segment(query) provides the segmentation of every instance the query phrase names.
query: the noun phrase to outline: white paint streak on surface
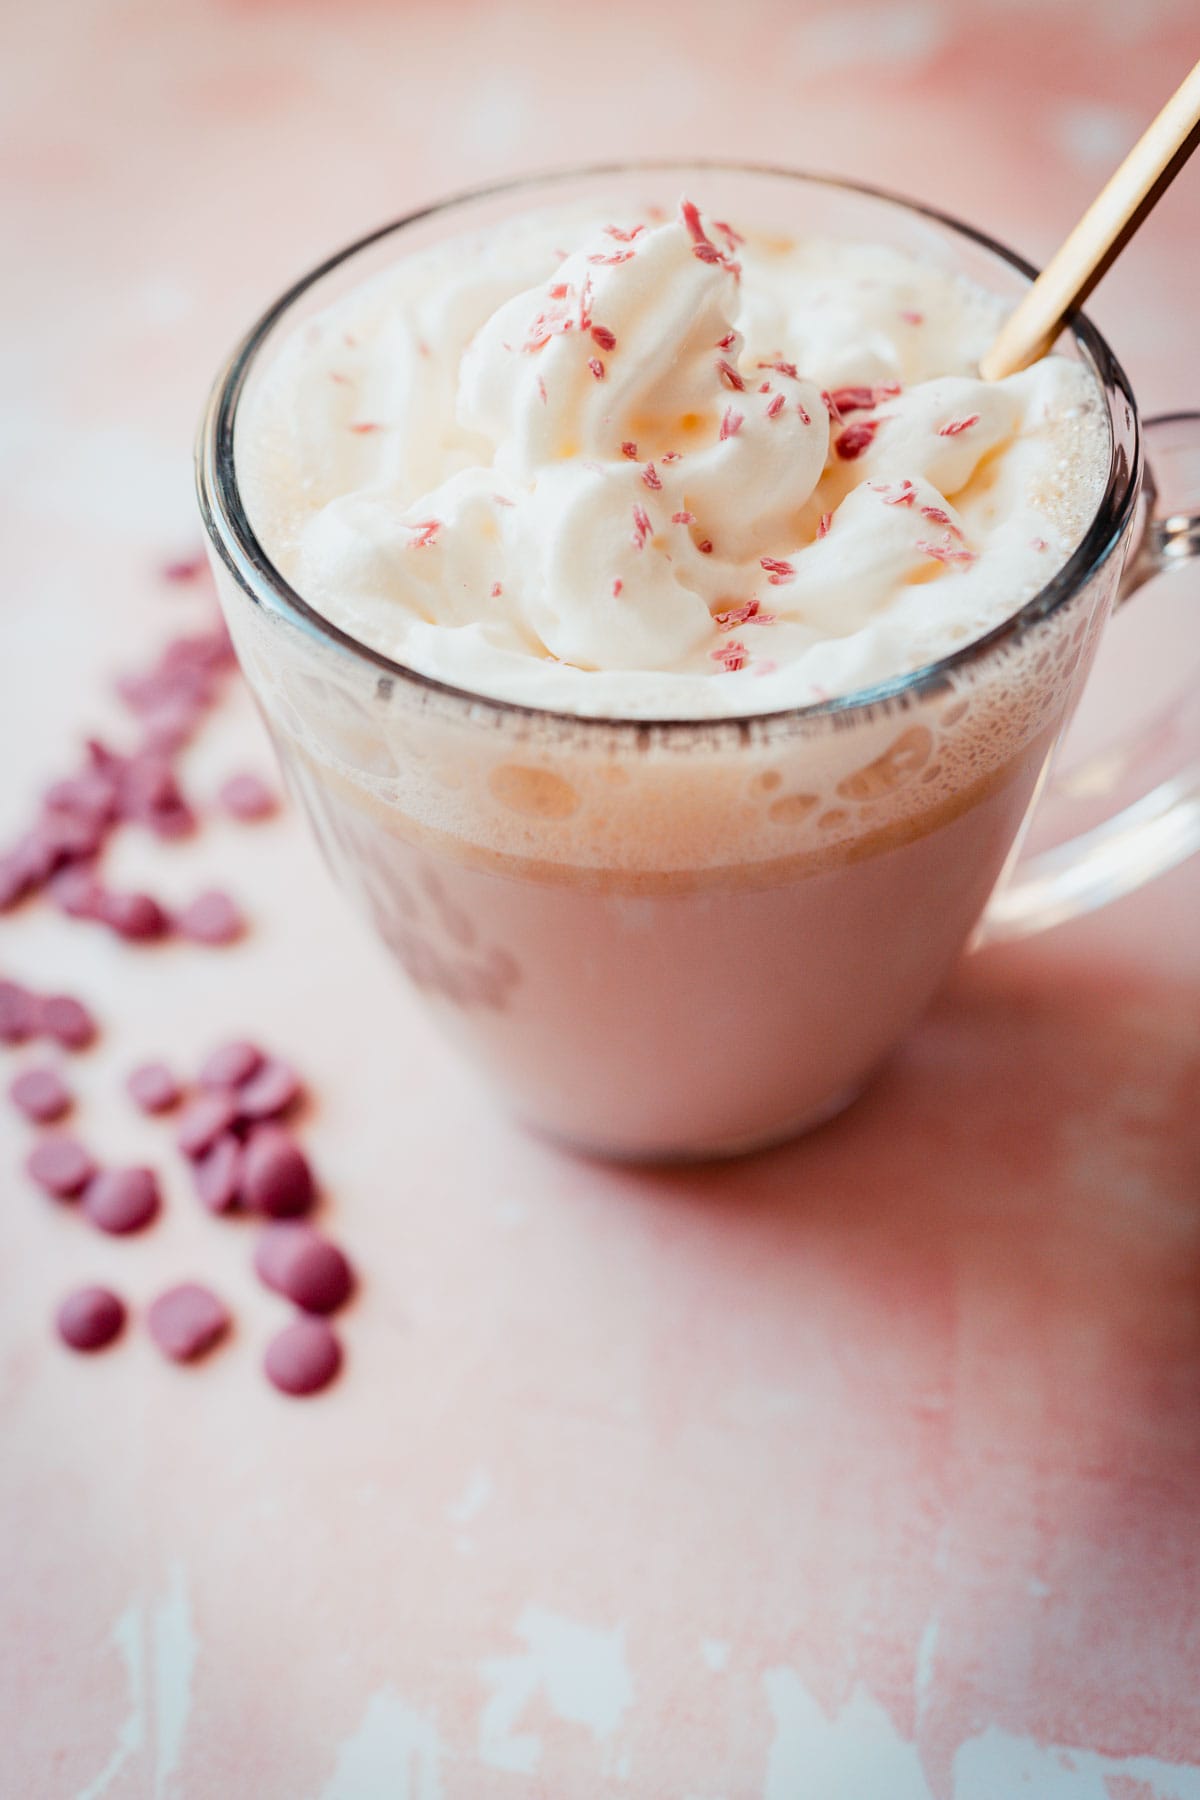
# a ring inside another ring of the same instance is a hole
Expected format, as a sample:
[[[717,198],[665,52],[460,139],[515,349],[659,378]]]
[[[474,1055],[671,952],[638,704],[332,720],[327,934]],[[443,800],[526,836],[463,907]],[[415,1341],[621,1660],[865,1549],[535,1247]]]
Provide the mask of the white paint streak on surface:
[[[723,1671],[727,1666],[729,1658],[729,1644],[720,1640],[706,1639],[701,1642],[701,1653],[708,1668],[714,1672]]]
[[[191,1619],[184,1567],[176,1561],[171,1568],[167,1595],[154,1606],[152,1629],[153,1687],[155,1731],[155,1797],[166,1796],[168,1782],[178,1767],[191,1704],[191,1686],[198,1646]]]
[[[333,1774],[321,1792],[320,1800],[443,1800],[441,1769],[443,1748],[434,1723],[409,1705],[390,1686],[371,1695],[359,1727],[341,1744]]]
[[[524,1610],[515,1629],[527,1646],[526,1652],[486,1660],[480,1666],[480,1677],[493,1691],[480,1716],[479,1755],[486,1765],[528,1775],[535,1772],[541,1760],[541,1739],[532,1733],[515,1731],[523,1712],[534,1695],[543,1690],[548,1704],[558,1718],[585,1726],[599,1742],[611,1736],[633,1698],[633,1688],[625,1660],[623,1628],[603,1631],[533,1607]]]
[[[922,1717],[928,1706],[933,1679],[939,1627],[937,1615],[933,1613],[927,1622],[917,1649],[915,1676],[915,1695],[918,1721]]]
[[[779,1667],[765,1671],[763,1681],[776,1730],[769,1754],[763,1800],[911,1800],[931,1800],[916,1747],[900,1737],[888,1713],[860,1688],[837,1716],[828,1717],[791,1668]]]
[[[130,1710],[118,1733],[117,1743],[106,1765],[92,1782],[78,1793],[77,1800],[100,1800],[127,1761],[144,1747],[146,1724],[142,1614],[140,1604],[135,1600],[119,1617],[110,1636],[125,1662],[128,1682]]]
[[[494,1484],[489,1471],[482,1467],[477,1467],[472,1472],[460,1497],[448,1509],[448,1517],[458,1524],[466,1524],[480,1512],[492,1497],[494,1490]]]
[[[1157,1800],[1200,1800],[1200,1769],[1166,1763],[1152,1756],[1113,1758],[1080,1749],[1038,1745],[1030,1739],[1015,1737],[993,1726],[959,1747],[954,1764],[954,1800],[987,1800],[992,1795],[1032,1795],[1038,1800],[1112,1800],[1111,1780],[1121,1778],[1145,1784]]]

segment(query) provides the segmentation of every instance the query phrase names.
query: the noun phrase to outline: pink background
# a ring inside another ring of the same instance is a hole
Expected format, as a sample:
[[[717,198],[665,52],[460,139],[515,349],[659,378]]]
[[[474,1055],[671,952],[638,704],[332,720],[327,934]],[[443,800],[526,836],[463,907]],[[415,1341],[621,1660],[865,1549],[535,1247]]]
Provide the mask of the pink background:
[[[439,1800],[627,1795],[636,1800],[1195,1800],[1200,1794],[1200,865],[1038,942],[972,960],[865,1101],[808,1142],[728,1168],[653,1175],[568,1161],[495,1117],[328,883],[297,818],[252,829],[219,823],[167,853],[123,842],[115,870],[180,900],[211,879],[235,888],[254,921],[237,950],[131,949],[38,905],[0,923],[1,972],[84,995],[104,1021],[102,1044],[71,1063],[83,1131],[104,1156],[152,1160],[167,1182],[168,1216],[146,1239],[117,1244],[36,1196],[18,1171],[30,1134],[4,1109],[5,1254],[0,1259],[0,1591],[4,1596],[0,1790],[23,1800]],[[103,684],[197,614],[155,571],[196,544],[189,445],[207,382],[239,331],[288,278],[357,231],[453,188],[548,163],[670,151],[771,159],[875,179],[963,214],[1036,258],[1046,253],[1197,52],[1194,3],[661,4],[76,4],[9,9],[17,41],[0,62],[4,282],[0,655],[6,761],[0,827],[16,830],[35,786],[68,766],[79,731],[113,717]],[[124,1071],[154,1050],[191,1069],[212,1041],[244,1030],[297,1057],[319,1097],[304,1132],[327,1191],[326,1213],[365,1275],[345,1324],[346,1378],[317,1402],[283,1402],[256,1369],[283,1309],[249,1275],[249,1234],[199,1215],[163,1125],[137,1119],[119,1094]],[[1093,305],[1150,412],[1199,402],[1197,171],[1183,177]],[[172,1278],[208,1278],[237,1309],[236,1335],[200,1369],[166,1366],[137,1327],[106,1357],[69,1358],[47,1326],[59,1294],[81,1279],[112,1280],[138,1308]],[[190,751],[185,772],[202,798],[237,766],[270,766],[260,729],[238,693]],[[4,1081],[31,1056],[2,1051]]]

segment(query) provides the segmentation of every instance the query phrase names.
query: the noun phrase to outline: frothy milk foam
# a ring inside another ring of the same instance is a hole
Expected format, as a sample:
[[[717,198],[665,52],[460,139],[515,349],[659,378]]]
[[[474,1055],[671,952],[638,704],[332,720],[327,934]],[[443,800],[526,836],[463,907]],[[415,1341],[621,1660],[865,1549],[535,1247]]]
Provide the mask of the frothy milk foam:
[[[993,385],[973,373],[1003,310],[996,298],[941,270],[880,246],[770,238],[710,221],[685,202],[676,220],[601,219],[555,210],[417,254],[365,282],[292,334],[246,401],[237,434],[240,486],[267,552],[311,605],[363,642],[437,681],[542,711],[471,719],[434,690],[374,715],[321,679],[281,670],[263,622],[239,630],[239,648],[278,703],[268,708],[331,860],[355,876],[385,936],[530,1118],[577,1141],[636,1154],[724,1147],[776,1134],[830,1107],[883,1054],[934,989],[988,897],[1060,723],[1071,669],[1091,648],[1084,621],[1059,613],[1038,639],[928,701],[855,713],[852,728],[773,722],[769,714],[871,686],[940,658],[1009,617],[1067,559],[1094,514],[1108,465],[1107,417],[1091,375],[1058,356]],[[633,732],[601,719],[698,721]]]

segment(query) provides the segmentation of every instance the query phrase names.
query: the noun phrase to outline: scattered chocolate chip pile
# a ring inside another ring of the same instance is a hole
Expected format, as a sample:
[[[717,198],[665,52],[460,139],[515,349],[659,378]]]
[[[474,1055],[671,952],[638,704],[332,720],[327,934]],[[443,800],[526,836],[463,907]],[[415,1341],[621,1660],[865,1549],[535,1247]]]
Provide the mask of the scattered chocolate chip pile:
[[[234,658],[227,634],[221,626],[170,641],[148,672],[118,680],[117,692],[138,723],[138,742],[126,753],[90,738],[82,767],[47,788],[32,827],[0,859],[0,912],[44,894],[68,917],[99,922],[132,944],[175,935],[212,947],[231,943],[245,928],[239,907],[223,890],[208,890],[174,914],[149,893],[113,891],[101,878],[102,853],[115,832],[133,824],[167,841],[194,831],[198,817],[180,784],[174,761],[216,699]],[[189,1086],[162,1061],[146,1062],[129,1072],[124,1088],[130,1102],[147,1116],[174,1115],[174,1144],[189,1164],[198,1200],[211,1213],[254,1215],[267,1221],[254,1252],[254,1266],[264,1286],[299,1309],[293,1321],[274,1336],[263,1359],[266,1376],[283,1394],[312,1395],[329,1384],[341,1369],[342,1349],[326,1318],[349,1299],[355,1280],[343,1251],[302,1219],[318,1198],[313,1173],[289,1123],[304,1096],[300,1077],[290,1064],[241,1039],[213,1049]],[[20,1069],[9,1084],[9,1099],[41,1133],[24,1164],[29,1178],[56,1202],[78,1202],[78,1215],[105,1233],[121,1237],[147,1229],[163,1210],[158,1177],[147,1167],[101,1167],[83,1141],[53,1127],[71,1111],[74,1096],[60,1068],[46,1062]],[[229,1333],[233,1317],[221,1298],[199,1282],[183,1282],[158,1295],[146,1310],[145,1328],[164,1356],[180,1362],[202,1358]],[[98,1035],[90,1011],[72,995],[41,995],[15,980],[0,979],[0,1044],[15,1046],[47,1039],[69,1053],[85,1049]],[[119,1294],[91,1285],[66,1296],[55,1317],[59,1337],[70,1348],[91,1354],[116,1340],[124,1328],[128,1311]],[[223,782],[214,804],[233,820],[260,821],[276,811],[276,795],[257,775],[241,772]],[[170,582],[198,582],[206,570],[203,557],[169,564],[162,573]]]
[[[116,692],[137,724],[135,743],[120,753],[98,738],[88,738],[80,767],[45,790],[32,826],[0,858],[0,912],[42,892],[68,917],[102,924],[129,942],[152,942],[174,933],[198,943],[217,946],[234,941],[244,930],[243,916],[232,898],[219,890],[204,892],[174,914],[151,894],[109,889],[100,874],[103,853],[113,835],[127,825],[143,827],[163,841],[186,836],[196,828],[197,811],[182,789],[175,762],[219,697],[235,660],[228,634],[219,622],[208,630],[172,638],[149,670],[117,679]],[[242,772],[225,780],[215,802],[228,815],[246,821],[262,820],[275,810],[275,794],[257,775]],[[196,580],[201,572],[196,564],[168,565],[167,579]],[[0,1036],[7,1016],[0,1007]],[[194,574],[170,574],[186,568]]]
[[[62,994],[40,995],[12,980],[0,979],[0,1042],[11,1045],[48,1037],[71,1051],[85,1048],[95,1039],[96,1027],[91,1014],[78,999]]]
[[[299,1396],[315,1393],[332,1381],[341,1367],[342,1350],[326,1319],[349,1299],[355,1283],[350,1266],[339,1246],[299,1218],[312,1210],[318,1194],[310,1166],[287,1121],[304,1097],[300,1078],[292,1066],[243,1039],[217,1046],[203,1061],[195,1085],[189,1088],[161,1061],[139,1065],[124,1085],[131,1104],[150,1114],[175,1113],[174,1145],[189,1163],[198,1200],[211,1212],[253,1214],[268,1221],[254,1250],[254,1268],[264,1286],[296,1306],[301,1316],[273,1338],[264,1359],[265,1374],[283,1393]],[[162,1211],[161,1189],[153,1170],[143,1167],[100,1168],[83,1143],[65,1133],[46,1132],[30,1153],[25,1170],[56,1201],[78,1201],[81,1216],[97,1229],[118,1237],[150,1227]],[[233,1320],[223,1301],[202,1284],[187,1282],[165,1291],[147,1308],[146,1327],[159,1348],[174,1361],[192,1361],[204,1355],[227,1335]],[[95,1351],[118,1337],[126,1316],[124,1302],[104,1289],[86,1288],[65,1300],[58,1314],[58,1333],[71,1348]],[[11,1097],[36,1124],[60,1114],[30,1102],[35,1077],[53,1084],[55,1101],[68,1090],[52,1071],[30,1070],[12,1082]]]

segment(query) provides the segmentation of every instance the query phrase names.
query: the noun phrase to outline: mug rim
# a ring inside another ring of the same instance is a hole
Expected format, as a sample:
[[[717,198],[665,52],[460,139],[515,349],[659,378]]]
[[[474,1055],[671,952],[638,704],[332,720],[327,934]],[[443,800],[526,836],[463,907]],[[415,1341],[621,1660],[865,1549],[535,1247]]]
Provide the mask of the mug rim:
[[[605,177],[697,171],[782,179],[854,194],[917,215],[986,251],[1032,282],[1039,272],[1028,260],[989,235],[946,212],[871,183],[769,163],[707,158],[639,159],[547,169],[464,190],[401,215],[346,244],[297,279],[253,323],[218,374],[202,419],[196,449],[196,481],[201,517],[210,542],[233,579],[254,604],[263,604],[378,670],[380,695],[386,697],[396,681],[479,716],[481,708],[498,725],[505,718],[605,735],[631,733],[639,740],[733,733],[739,736],[830,718],[849,726],[854,715],[947,688],[954,675],[973,666],[1059,610],[1098,572],[1121,541],[1137,503],[1144,459],[1140,418],[1129,380],[1107,341],[1083,311],[1075,309],[1063,319],[1102,390],[1109,416],[1109,457],[1104,489],[1093,517],[1073,553],[1032,597],[983,635],[918,668],[844,695],[768,711],[659,718],[586,714],[505,699],[429,676],[360,640],[311,606],[272,562],[250,522],[242,498],[234,449],[239,402],[260,349],[286,315],[318,282],[371,247],[421,221],[508,194]],[[1133,454],[1118,449],[1112,413],[1118,396],[1127,404]]]

